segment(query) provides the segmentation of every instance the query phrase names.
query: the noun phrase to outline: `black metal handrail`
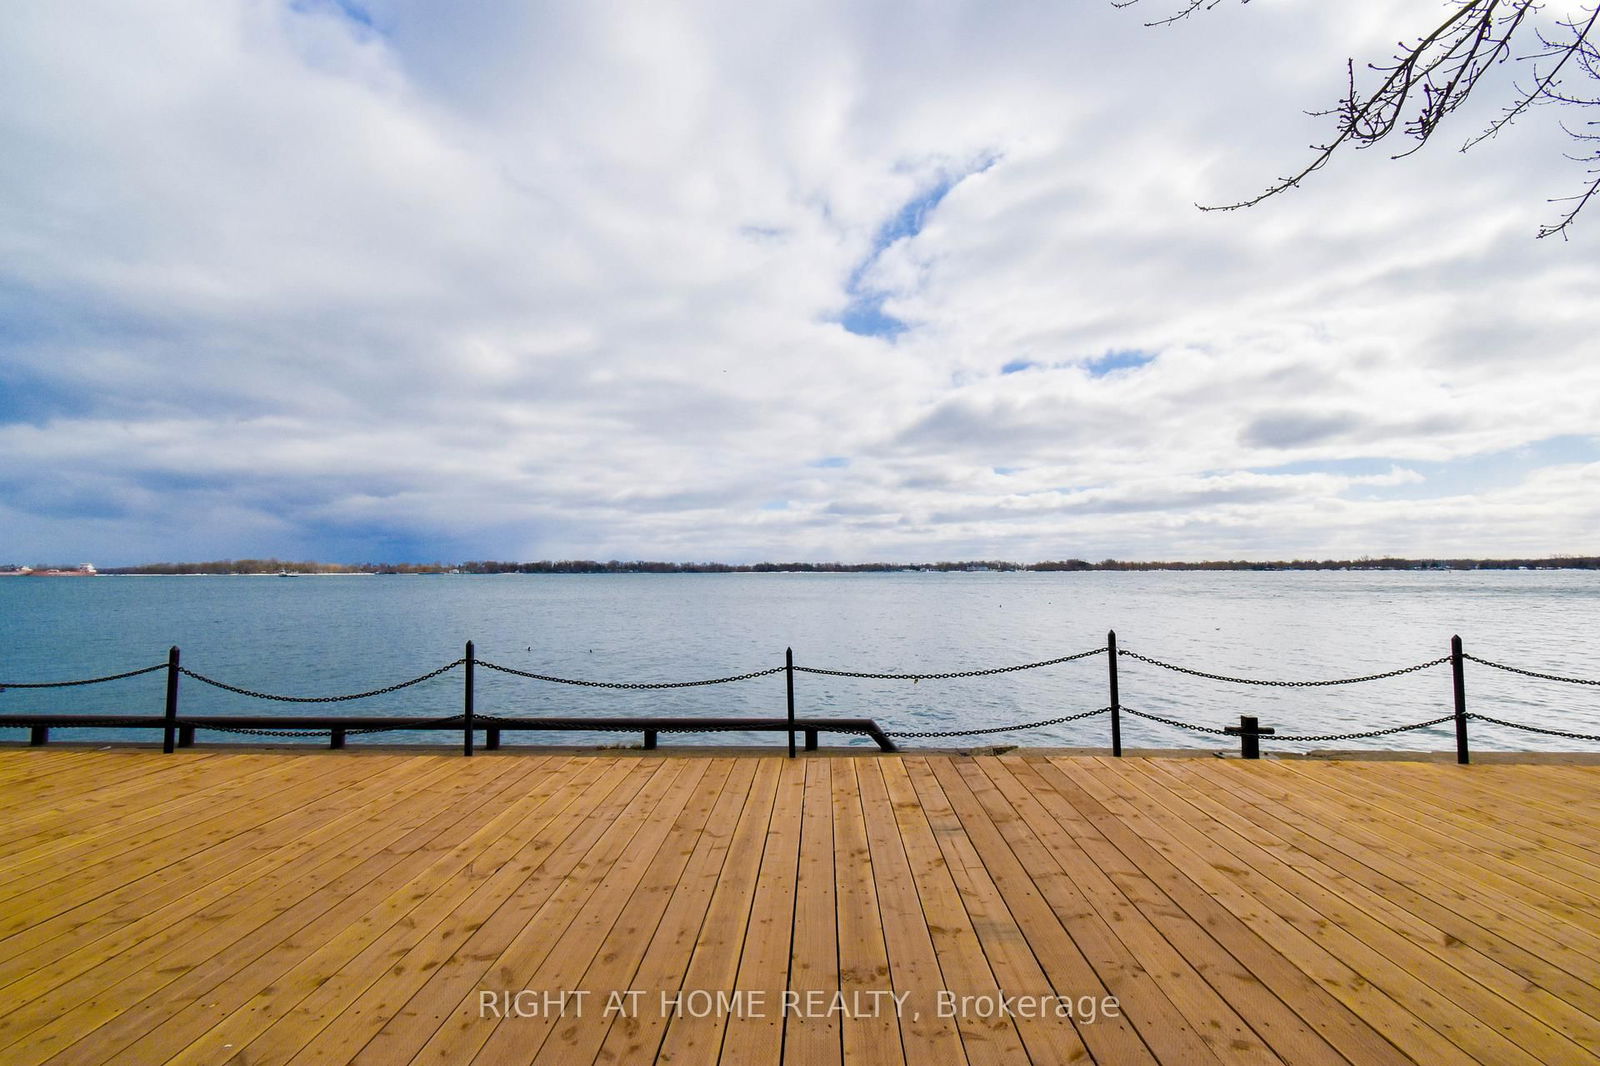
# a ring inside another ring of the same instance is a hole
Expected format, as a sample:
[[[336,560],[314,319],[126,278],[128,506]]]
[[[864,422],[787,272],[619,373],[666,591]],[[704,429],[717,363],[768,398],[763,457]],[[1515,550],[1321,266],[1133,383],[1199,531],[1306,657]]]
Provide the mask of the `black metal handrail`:
[[[1171,727],[1220,736],[1239,736],[1244,757],[1258,758],[1260,740],[1311,742],[1363,739],[1429,728],[1454,721],[1459,763],[1470,762],[1467,725],[1471,719],[1544,735],[1600,742],[1600,736],[1519,723],[1466,710],[1464,662],[1543,680],[1597,687],[1600,682],[1528,670],[1466,655],[1460,636],[1452,637],[1449,655],[1383,672],[1328,680],[1277,680],[1228,676],[1174,664],[1119,647],[1113,630],[1103,646],[1050,659],[1009,666],[928,673],[880,673],[794,665],[792,649],[786,649],[784,665],[732,675],[688,681],[618,682],[570,678],[522,670],[478,659],[473,642],[466,642],[464,656],[410,679],[364,691],[338,695],[294,696],[260,691],[216,679],[182,666],[179,648],[171,647],[167,662],[98,677],[44,682],[6,682],[0,688],[41,689],[97,685],[166,670],[166,697],[163,715],[0,714],[0,728],[29,728],[32,745],[46,744],[52,728],[162,728],[165,752],[192,745],[197,730],[280,737],[328,736],[331,747],[342,748],[347,736],[409,730],[460,730],[465,755],[473,754],[476,732],[484,732],[488,750],[497,749],[504,730],[643,732],[645,749],[654,749],[660,732],[787,731],[790,758],[796,754],[796,734],[804,734],[806,750],[815,750],[819,732],[865,735],[886,751],[896,751],[893,738],[954,738],[1027,731],[1110,714],[1112,755],[1122,756],[1121,712]],[[1367,683],[1451,664],[1453,713],[1426,721],[1337,734],[1280,733],[1245,715],[1238,726],[1215,727],[1135,710],[1121,704],[1117,661],[1123,657],[1205,680],[1244,685],[1299,688]],[[959,730],[883,730],[873,719],[796,717],[794,675],[798,673],[859,679],[923,681],[998,675],[1065,664],[1102,654],[1107,655],[1109,705],[1037,721]],[[475,668],[479,667],[538,682],[618,690],[658,690],[723,685],[785,673],[787,714],[781,718],[750,716],[497,716],[475,711]],[[462,713],[440,718],[356,716],[227,716],[179,714],[179,677],[250,698],[287,703],[316,704],[352,701],[397,692],[432,680],[464,666]]]

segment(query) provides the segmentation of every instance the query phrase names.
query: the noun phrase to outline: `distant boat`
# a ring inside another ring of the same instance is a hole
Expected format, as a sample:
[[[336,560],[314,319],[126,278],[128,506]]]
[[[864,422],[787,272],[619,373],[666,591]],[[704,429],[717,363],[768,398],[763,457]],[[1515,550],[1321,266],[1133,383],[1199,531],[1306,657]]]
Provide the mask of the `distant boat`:
[[[294,576],[286,570],[280,569],[276,574],[276,576],[283,577],[287,577]]]

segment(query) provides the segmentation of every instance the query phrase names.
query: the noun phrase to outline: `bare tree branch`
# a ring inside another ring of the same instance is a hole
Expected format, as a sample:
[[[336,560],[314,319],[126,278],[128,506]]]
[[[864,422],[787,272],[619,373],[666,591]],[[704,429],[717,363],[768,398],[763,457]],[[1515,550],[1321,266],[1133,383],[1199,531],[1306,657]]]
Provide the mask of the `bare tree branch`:
[[[1452,113],[1468,101],[1488,71],[1507,61],[1530,63],[1533,81],[1526,89],[1513,85],[1513,99],[1500,116],[1462,146],[1463,152],[1494,136],[1538,102],[1581,107],[1600,107],[1600,100],[1571,94],[1560,88],[1563,75],[1577,72],[1600,83],[1600,56],[1590,38],[1600,29],[1600,3],[1585,4],[1580,14],[1558,21],[1560,39],[1552,40],[1537,28],[1532,17],[1541,8],[1537,0],[1444,0],[1447,11],[1438,24],[1409,43],[1402,39],[1389,64],[1364,64],[1383,78],[1368,92],[1359,87],[1354,59],[1347,61],[1347,92],[1333,108],[1310,114],[1336,117],[1334,135],[1325,143],[1312,146],[1313,156],[1299,171],[1276,180],[1257,196],[1230,204],[1198,205],[1204,211],[1247,208],[1295,187],[1324,165],[1343,147],[1368,148],[1397,132],[1416,143],[1392,156],[1397,159],[1422,149]],[[1600,194],[1599,165],[1587,171],[1596,178],[1582,193],[1549,201],[1576,204],[1560,221],[1540,228],[1537,237],[1566,234],[1579,212]],[[1222,0],[1180,0],[1183,6],[1171,16],[1146,25],[1170,24],[1215,7]],[[1539,50],[1524,56],[1514,55],[1514,45],[1526,38],[1537,41]],[[1572,159],[1600,165],[1600,149]],[[1566,130],[1575,140],[1594,143],[1600,136]],[[1127,7],[1141,0],[1111,0],[1116,7]]]

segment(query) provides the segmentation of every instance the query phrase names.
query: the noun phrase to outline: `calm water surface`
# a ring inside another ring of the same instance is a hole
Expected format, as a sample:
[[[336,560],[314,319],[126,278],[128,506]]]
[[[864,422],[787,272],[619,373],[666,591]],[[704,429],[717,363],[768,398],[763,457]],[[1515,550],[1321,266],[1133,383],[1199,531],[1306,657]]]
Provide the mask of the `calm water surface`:
[[[1588,678],[1599,676],[1600,573],[1577,571],[1431,572],[799,574],[682,575],[0,578],[0,683],[85,678],[161,662],[176,643],[188,668],[242,687],[299,696],[345,693],[398,682],[457,658],[470,638],[480,659],[545,674],[606,681],[674,681],[731,675],[780,665],[792,645],[797,665],[887,673],[934,673],[1021,664],[1094,648],[1115,628],[1122,648],[1210,673],[1290,680],[1337,678],[1385,671],[1444,656],[1454,632],[1481,658],[1544,672]],[[1214,727],[1251,713],[1285,733],[1353,732],[1429,719],[1451,712],[1449,666],[1356,686],[1304,689],[1244,687],[1185,676],[1125,658],[1119,662],[1123,706]],[[1104,655],[1060,666],[973,679],[892,683],[797,674],[799,714],[875,717],[887,730],[977,728],[1044,719],[1107,704]],[[707,688],[631,692],[542,684],[480,669],[476,699],[479,713],[782,714],[783,676]],[[1469,710],[1537,725],[1600,735],[1600,689],[1520,678],[1468,662]],[[98,686],[0,692],[0,712],[160,713],[163,673]],[[333,706],[335,714],[454,714],[460,709],[460,671],[396,694]],[[185,680],[181,706],[190,713],[314,713],[321,708],[257,701]],[[1101,718],[967,742],[1107,746],[1109,725]],[[1234,748],[1237,742],[1124,717],[1125,745]],[[1501,750],[1596,749],[1600,746],[1473,723],[1473,746]],[[1336,744],[1269,744],[1282,751],[1321,747],[1454,748],[1449,724],[1425,731]],[[545,740],[636,744],[637,736],[560,734]],[[61,734],[67,739],[152,739],[149,730],[124,734]],[[440,734],[386,734],[386,741],[440,741]],[[749,736],[696,737],[696,742],[753,742]],[[0,739],[22,740],[22,730],[4,729]]]

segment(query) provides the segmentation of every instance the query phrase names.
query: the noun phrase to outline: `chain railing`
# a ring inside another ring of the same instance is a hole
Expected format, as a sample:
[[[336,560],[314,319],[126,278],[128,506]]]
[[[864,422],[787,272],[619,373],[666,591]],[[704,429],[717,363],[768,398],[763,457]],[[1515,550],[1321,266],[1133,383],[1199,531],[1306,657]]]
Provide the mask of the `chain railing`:
[[[301,697],[276,694],[253,690],[216,680],[183,667],[178,668],[180,673],[199,682],[218,689],[253,698],[288,703],[313,704],[343,702],[368,698],[402,690],[417,685],[446,673],[464,664],[467,659],[461,658],[411,679],[379,688],[350,694]]]
[[[1563,676],[1503,664],[1465,654],[1460,637],[1452,638],[1450,655],[1385,671],[1328,680],[1284,680],[1242,677],[1204,671],[1118,648],[1115,632],[1108,632],[1106,645],[1067,655],[1015,665],[936,672],[875,672],[795,665],[792,650],[786,650],[784,665],[725,676],[685,681],[610,681],[572,678],[530,671],[478,659],[470,641],[464,656],[415,677],[378,688],[336,695],[291,696],[229,683],[181,666],[179,648],[171,648],[167,662],[102,676],[73,680],[0,683],[0,694],[7,689],[52,689],[96,685],[166,670],[166,699],[164,715],[0,714],[0,728],[30,728],[32,744],[46,744],[50,728],[163,728],[165,752],[192,745],[196,730],[266,737],[328,737],[336,748],[349,736],[412,730],[462,730],[465,754],[472,755],[475,732],[485,732],[490,750],[498,747],[502,730],[583,730],[644,732],[646,748],[654,748],[656,734],[725,731],[787,731],[790,757],[794,757],[796,733],[805,733],[807,749],[815,748],[818,732],[866,735],[887,751],[895,750],[892,739],[943,739],[1035,731],[1109,714],[1112,755],[1122,755],[1121,714],[1198,734],[1240,737],[1242,755],[1256,757],[1263,737],[1277,742],[1320,743],[1369,739],[1455,724],[1458,762],[1469,762],[1467,727],[1469,720],[1564,739],[1600,741],[1599,735],[1520,723],[1466,710],[1465,662],[1536,679],[1586,686],[1600,686],[1600,681]],[[1245,715],[1238,726],[1211,726],[1122,706],[1117,663],[1123,658],[1205,680],[1250,686],[1304,688],[1371,683],[1451,664],[1454,712],[1425,721],[1338,733],[1280,733]],[[1035,720],[966,729],[884,730],[873,719],[799,718],[796,714],[794,679],[797,673],[852,679],[919,682],[984,677],[1063,665],[1101,655],[1107,656],[1110,702],[1104,707]],[[601,689],[647,691],[717,686],[785,674],[786,717],[506,716],[477,714],[474,703],[474,673],[476,666],[534,682]],[[204,685],[252,699],[291,704],[329,704],[368,699],[409,689],[464,667],[462,713],[441,717],[316,716],[307,718],[179,715],[179,679],[183,676]]]
[[[1538,672],[1506,665],[1472,656],[1464,653],[1463,657],[1468,660],[1490,668],[1539,679],[1588,686],[1600,686],[1600,680],[1574,678]]]
[[[1444,656],[1425,662],[1370,675],[1328,680],[1275,680],[1235,677],[1201,671],[1172,664],[1123,649],[1119,653],[1125,657],[1150,664],[1164,669],[1210,680],[1244,685],[1293,688],[1304,688],[1348,685],[1386,679],[1435,667],[1450,661],[1450,656]]]
[[[135,677],[164,669],[164,664],[155,664],[150,666],[105,676],[83,679],[46,682],[14,682],[0,683],[0,693],[8,688],[25,689],[50,689],[92,685]]]
[[[731,683],[754,679],[784,672],[784,667],[775,667],[731,676],[698,680],[670,682],[610,682],[567,678],[531,672],[479,660],[479,666],[506,674],[543,682],[574,686],[626,690],[655,690],[699,687]]]
[[[888,736],[895,738],[949,738],[965,736],[986,735],[1043,728],[1085,719],[1110,712],[1110,706],[1035,722],[965,730],[911,731],[886,731]]]
[[[1311,742],[1327,742],[1365,739],[1425,729],[1455,720],[1453,714],[1425,721],[1365,731],[1327,734],[1285,734],[1272,730],[1255,729],[1256,735],[1269,736],[1278,741]],[[1134,716],[1176,728],[1209,734],[1231,736],[1240,735],[1240,727],[1211,727],[1123,707],[1123,711]]]
[[[915,683],[925,680],[941,680],[994,675],[1058,665],[1106,653],[1107,648],[1102,647],[1061,657],[1018,665],[972,670],[922,674],[912,673],[873,673],[799,666],[794,667],[794,671],[819,675],[861,679],[892,680],[909,680]]]

